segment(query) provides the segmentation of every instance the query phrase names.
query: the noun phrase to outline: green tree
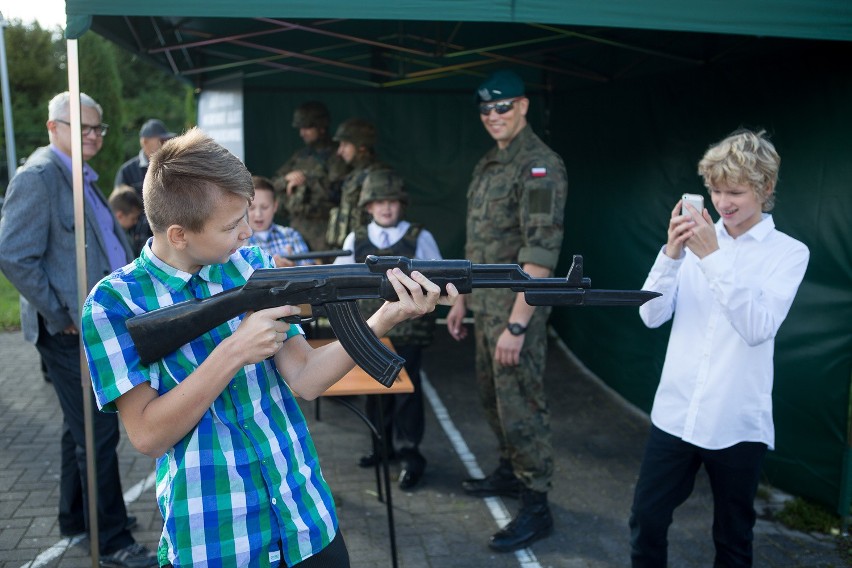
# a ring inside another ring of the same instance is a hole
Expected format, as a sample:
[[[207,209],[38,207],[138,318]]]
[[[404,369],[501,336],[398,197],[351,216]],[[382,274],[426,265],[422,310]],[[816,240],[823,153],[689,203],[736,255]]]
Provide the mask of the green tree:
[[[90,164],[100,175],[99,185],[106,194],[110,193],[115,175],[123,160],[123,138],[120,134],[124,119],[124,103],[122,95],[122,86],[117,63],[115,46],[96,34],[87,32],[78,41],[78,46],[81,90],[95,99],[102,106],[104,113],[103,120],[116,129],[103,139],[103,146],[97,156],[91,160]]]
[[[157,118],[163,121],[168,128],[176,132],[182,132],[195,124],[195,116],[193,110],[195,103],[191,87],[185,82],[140,58],[135,54],[116,47],[116,57],[123,87],[123,98],[125,102],[125,118],[121,135],[124,141],[124,155],[126,160],[139,152],[138,132],[144,122],[151,118]],[[192,108],[187,108],[187,98]]]
[[[58,92],[63,91],[67,81],[59,63],[64,54],[60,54],[55,43],[55,33],[41,28],[37,23],[23,25],[20,20],[13,20],[5,30],[7,61],[11,95],[12,119],[15,135],[16,154],[20,161],[46,142],[47,103]],[[5,162],[5,137],[3,137],[3,158]]]
[[[81,90],[96,99],[104,109],[104,121],[110,124],[110,131],[104,142],[104,147],[91,164],[100,174],[100,186],[107,194],[111,191],[115,173],[122,163],[139,151],[138,131],[144,121],[153,117],[159,118],[176,131],[182,131],[195,124],[195,102],[192,87],[175,77],[127,52],[93,32],[87,32],[78,41]],[[37,23],[25,24],[13,19],[5,30],[6,47],[17,155],[20,162],[37,148],[48,143],[46,128],[47,104],[54,95],[68,89],[66,43],[60,30],[43,30]],[[0,171],[0,190],[4,190],[7,182],[4,166]],[[5,138],[0,135],[0,150],[5,158]]]

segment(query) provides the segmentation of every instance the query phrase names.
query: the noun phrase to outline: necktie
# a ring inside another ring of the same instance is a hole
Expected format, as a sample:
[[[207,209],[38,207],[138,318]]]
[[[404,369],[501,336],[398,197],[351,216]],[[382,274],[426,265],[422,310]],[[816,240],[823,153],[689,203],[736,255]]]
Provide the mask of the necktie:
[[[390,248],[390,242],[389,237],[387,231],[383,231],[381,232],[381,236],[380,238],[381,242],[380,246],[384,249]]]

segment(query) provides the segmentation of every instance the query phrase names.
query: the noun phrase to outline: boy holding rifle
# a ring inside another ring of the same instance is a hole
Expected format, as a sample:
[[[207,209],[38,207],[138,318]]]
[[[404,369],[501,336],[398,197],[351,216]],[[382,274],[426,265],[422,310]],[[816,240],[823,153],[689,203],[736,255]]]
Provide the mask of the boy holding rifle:
[[[145,207],[154,235],[137,260],[100,281],[86,300],[83,315],[84,342],[98,404],[106,412],[118,411],[134,447],[157,460],[157,499],[165,523],[158,551],[160,565],[218,564],[225,565],[349,566],[348,553],[340,532],[331,493],[322,475],[315,449],[294,396],[313,400],[355,365],[338,342],[313,350],[302,337],[300,327],[280,321],[301,311],[294,305],[249,312],[224,323],[149,365],[143,365],[126,329],[129,318],[192,298],[203,298],[243,285],[255,269],[275,267],[273,258],[254,247],[241,248],[251,234],[246,211],[254,193],[250,175],[240,160],[195,128],[169,142],[152,157],[144,185]],[[385,304],[366,322],[378,337],[400,322],[432,311],[437,303],[452,303],[459,292],[448,284],[446,297],[439,300],[440,288],[417,271],[409,277],[396,268],[386,274],[401,301]]]

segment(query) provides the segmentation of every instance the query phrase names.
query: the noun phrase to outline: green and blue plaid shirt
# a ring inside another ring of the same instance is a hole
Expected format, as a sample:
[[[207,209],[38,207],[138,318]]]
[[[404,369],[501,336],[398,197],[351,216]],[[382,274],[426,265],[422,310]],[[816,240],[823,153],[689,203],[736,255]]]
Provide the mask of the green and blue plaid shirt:
[[[337,533],[338,522],[330,490],[321,474],[319,461],[302,413],[271,359],[241,369],[191,432],[157,461],[157,501],[165,522],[158,551],[161,565],[262,566],[292,565],[321,551]],[[235,331],[243,316],[230,320],[151,365],[142,365],[125,325],[130,317],[196,297],[201,298],[243,285],[255,269],[274,267],[273,259],[256,247],[242,247],[224,264],[206,266],[195,276],[178,270],[156,258],[147,244],[136,261],[114,272],[96,285],[85,302],[82,318],[83,339],[97,401],[103,411],[116,411],[115,399],[144,382],[163,395],[191,374],[219,343]],[[291,326],[288,338],[301,333],[299,326]]]
[[[309,249],[301,234],[293,228],[272,224],[263,237],[257,232],[253,233],[247,244],[258,246],[265,252],[271,255],[276,255],[287,256],[287,254],[296,254],[307,253]],[[313,264],[313,261],[309,259],[296,261],[295,266]]]

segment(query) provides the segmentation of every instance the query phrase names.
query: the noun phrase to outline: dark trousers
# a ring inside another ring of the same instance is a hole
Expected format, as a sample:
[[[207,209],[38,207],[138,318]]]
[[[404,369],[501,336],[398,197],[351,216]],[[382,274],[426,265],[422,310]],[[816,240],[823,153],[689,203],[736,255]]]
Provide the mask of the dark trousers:
[[[85,437],[85,426],[80,361],[80,335],[48,334],[40,320],[39,338],[36,346],[46,366],[63,413],[63,434],[61,440],[61,468],[59,513],[58,517],[61,533],[74,534],[89,528],[87,496]],[[118,458],[116,450],[120,436],[117,414],[98,412],[91,386],[86,392],[92,399],[98,495],[99,547],[101,554],[108,554],[133,543],[134,539],[126,528],[127,516],[120,480]]]
[[[714,503],[713,537],[716,551],[714,567],[739,567],[752,565],[753,528],[756,518],[753,504],[763,461],[767,448],[763,443],[743,442],[722,450],[708,450],[695,446],[652,426],[641,467],[630,518],[632,567],[636,568],[665,567],[667,563],[667,531],[672,522],[673,511],[686,500],[692,492],[699,467],[703,464],[710,480]]]
[[[378,428],[387,442],[388,451],[393,451],[394,447],[401,449],[417,449],[423,438],[425,427],[424,401],[420,373],[422,354],[422,346],[395,346],[397,353],[405,359],[404,367],[414,386],[414,392],[406,394],[384,395],[371,395],[367,397],[365,408],[367,416],[374,424],[378,424],[379,409],[378,405],[381,404],[385,422],[383,426]]]

